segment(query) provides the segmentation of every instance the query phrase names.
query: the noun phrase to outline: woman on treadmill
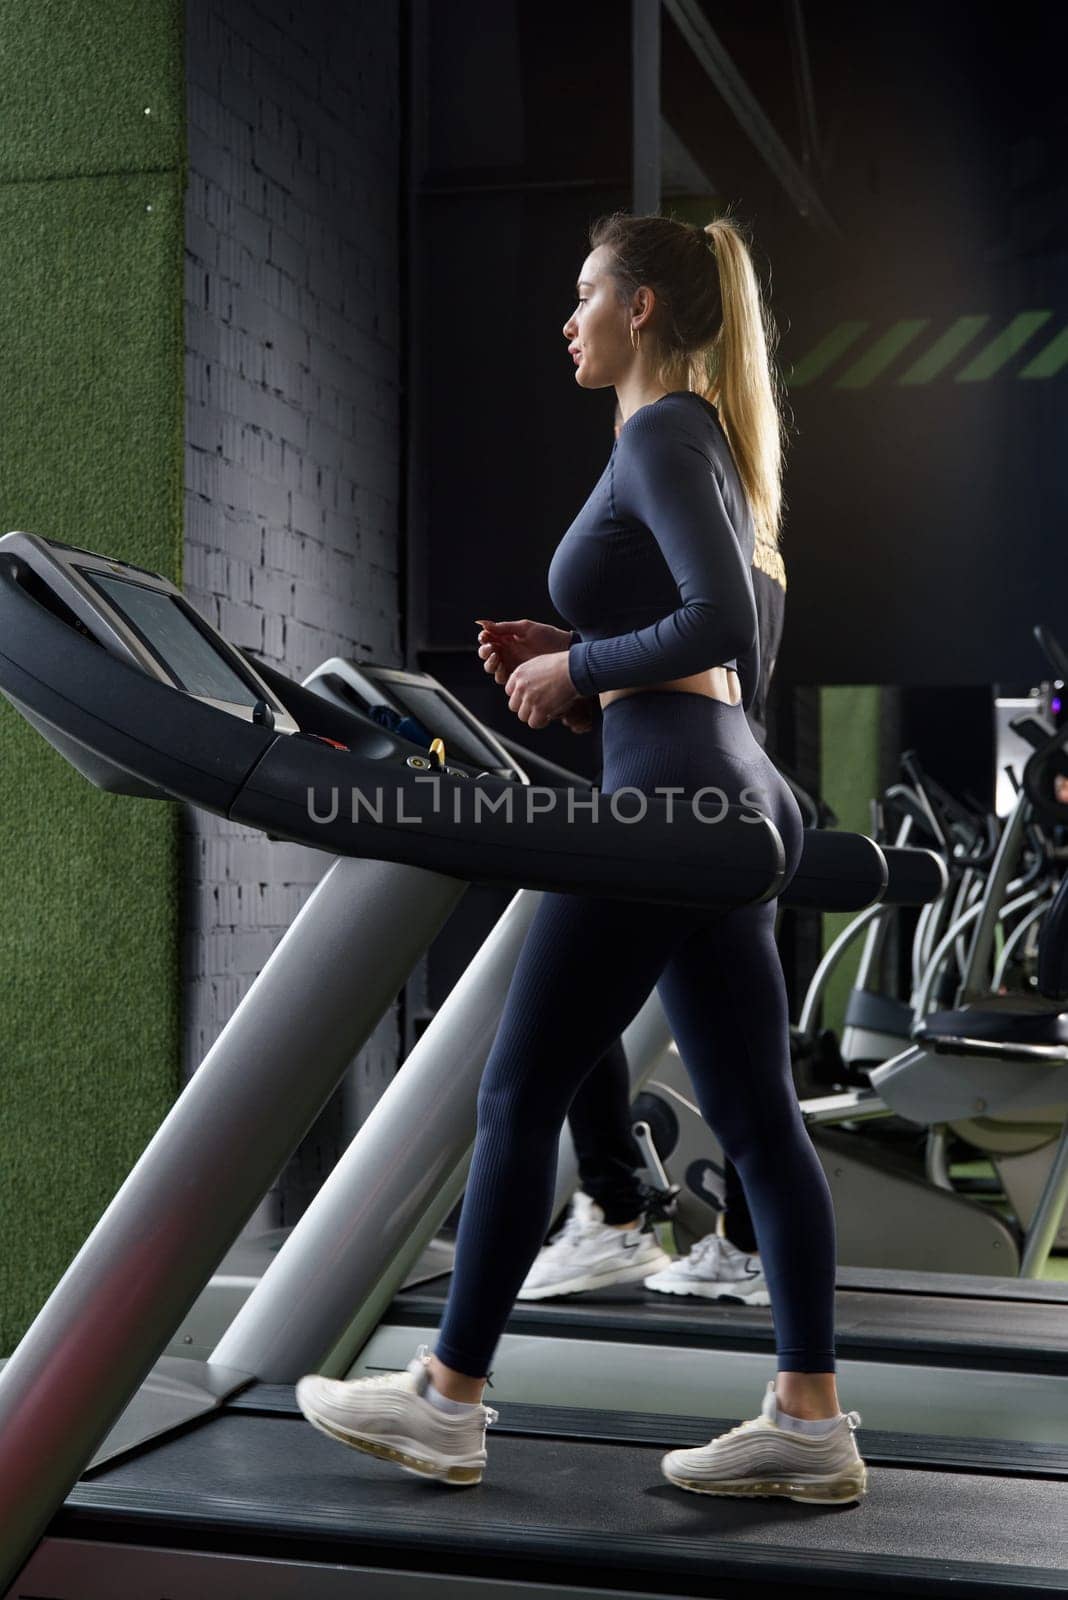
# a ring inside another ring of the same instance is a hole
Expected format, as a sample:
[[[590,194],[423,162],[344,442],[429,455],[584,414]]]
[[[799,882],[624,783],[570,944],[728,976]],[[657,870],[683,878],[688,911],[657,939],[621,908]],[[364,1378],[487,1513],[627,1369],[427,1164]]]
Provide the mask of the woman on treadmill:
[[[664,1294],[728,1299],[766,1307],[770,1301],[748,1205],[734,1164],[725,1156],[723,1204],[716,1231],[696,1241],[687,1255],[672,1260],[660,1247],[648,1221],[657,1195],[637,1176],[645,1161],[633,1135],[629,1068],[622,1042],[616,1039],[581,1084],[567,1114],[577,1159],[579,1184],[562,1229],[541,1249],[516,1297],[521,1300],[552,1298],[640,1280],[646,1288]],[[782,638],[786,584],[785,567],[777,544],[758,533],[751,574],[758,617],[759,681],[747,721],[761,746],[766,746],[766,710],[770,683]],[[520,660],[526,658],[525,639],[531,623],[524,621],[486,624],[479,636],[479,655],[496,682],[503,685]],[[595,697],[585,697],[559,718],[575,733],[591,731],[597,704]],[[613,432],[617,439],[624,419],[617,401]]]
[[[478,1483],[486,1462],[485,1429],[497,1416],[481,1399],[505,1321],[549,1226],[559,1132],[579,1085],[656,987],[702,1112],[739,1174],[750,1206],[771,1301],[778,1363],[757,1416],[698,1448],[671,1450],[661,1463],[668,1481],[695,1492],[843,1503],[865,1494],[867,1473],[853,1437],[859,1416],[839,1410],[834,1351],[835,1221],[829,1188],[800,1113],[791,1071],[785,982],[774,938],[775,901],[717,912],[544,892],[522,945],[480,1088],[476,1142],[458,1230],[449,1297],[432,1353],[423,1345],[403,1372],[346,1381],[307,1376],[297,1384],[297,1400],[308,1421],[344,1443],[451,1484]],[[698,228],[664,217],[617,214],[595,223],[577,287],[578,303],[563,328],[580,388],[615,387],[624,422],[605,469],[553,556],[547,575],[551,601],[579,635],[539,623],[505,685],[511,711],[536,730],[596,694],[602,709],[603,793],[628,787],[684,805],[708,787],[771,818],[783,841],[788,883],[801,859],[802,823],[796,800],[747,725],[758,686],[758,626],[750,570],[757,536],[777,540],[781,507],[781,423],[759,286],[743,236],[725,217]]]

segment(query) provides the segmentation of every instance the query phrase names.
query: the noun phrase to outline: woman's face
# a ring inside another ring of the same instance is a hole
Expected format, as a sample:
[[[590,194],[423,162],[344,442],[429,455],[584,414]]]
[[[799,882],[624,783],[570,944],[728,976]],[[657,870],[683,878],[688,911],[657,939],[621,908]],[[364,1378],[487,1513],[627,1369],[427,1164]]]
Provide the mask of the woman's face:
[[[582,387],[596,389],[617,383],[632,363],[634,355],[629,336],[630,314],[618,298],[615,281],[607,271],[611,254],[606,246],[600,246],[588,255],[580,271],[577,288],[578,304],[562,329],[575,366],[576,381]]]

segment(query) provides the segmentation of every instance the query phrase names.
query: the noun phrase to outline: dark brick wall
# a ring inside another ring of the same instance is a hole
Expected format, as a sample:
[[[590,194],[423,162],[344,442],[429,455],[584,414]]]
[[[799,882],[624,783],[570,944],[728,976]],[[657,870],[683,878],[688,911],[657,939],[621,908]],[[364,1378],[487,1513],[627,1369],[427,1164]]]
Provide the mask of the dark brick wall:
[[[401,332],[399,322],[399,0],[289,5],[277,0],[187,0],[188,190],[186,204],[186,476],[185,583],[190,599],[230,638],[298,679],[332,653],[401,665],[399,558]],[[191,1075],[314,886],[329,858],[301,847],[279,844],[204,813],[188,813],[184,1070]],[[258,1219],[291,1221],[332,1160],[331,1139],[360,1122],[399,1064],[395,1007],[357,1059],[344,1092]]]

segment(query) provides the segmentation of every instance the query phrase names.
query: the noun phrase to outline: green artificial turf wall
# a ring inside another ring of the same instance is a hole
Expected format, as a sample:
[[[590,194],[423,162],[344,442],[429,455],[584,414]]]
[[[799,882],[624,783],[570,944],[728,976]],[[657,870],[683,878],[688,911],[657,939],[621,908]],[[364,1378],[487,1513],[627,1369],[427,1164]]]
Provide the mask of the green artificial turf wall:
[[[0,534],[16,527],[113,553],[182,580],[184,139],[183,9],[180,0],[5,0],[0,45]],[[0,700],[0,1216],[0,1353],[9,1354],[173,1101],[179,1076],[179,817],[174,805],[105,795],[92,787]]]

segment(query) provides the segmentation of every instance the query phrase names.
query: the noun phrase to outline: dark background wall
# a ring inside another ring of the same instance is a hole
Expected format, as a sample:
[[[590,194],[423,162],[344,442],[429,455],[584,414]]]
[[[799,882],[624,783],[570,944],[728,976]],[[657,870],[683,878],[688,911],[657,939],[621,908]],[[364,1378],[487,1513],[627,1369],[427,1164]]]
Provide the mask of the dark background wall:
[[[773,251],[780,306],[789,330],[782,346],[799,379],[790,392],[798,426],[789,479],[792,504],[786,548],[793,586],[784,664],[799,679],[928,685],[1027,680],[1043,668],[1029,631],[1068,591],[1068,548],[1061,534],[1068,506],[1059,442],[1064,434],[1068,355],[1063,166],[1068,102],[1056,62],[1054,9],[1027,3],[1008,16],[987,7],[952,3],[931,7],[862,8],[810,7],[814,72],[832,135],[826,182],[830,204],[847,237],[841,248]],[[806,360],[833,329],[864,324],[849,348],[817,374],[804,374]]]
[[[821,198],[831,226],[800,210],[664,10],[661,73],[664,209],[700,222],[728,207],[751,231],[755,259],[777,321],[790,416],[783,548],[789,580],[786,631],[770,708],[771,749],[806,781],[865,796],[842,822],[869,827],[867,797],[892,776],[897,748],[914,746],[939,779],[988,799],[992,791],[992,685],[1033,680],[1044,671],[1030,632],[1068,590],[1064,476],[1057,470],[1068,380],[1061,179],[1065,103],[1049,8],[1027,3],[1012,18],[958,1],[875,10],[827,0],[797,8],[771,0],[717,0],[700,8],[761,112]],[[594,779],[599,767],[599,738],[522,728],[475,658],[475,616],[555,618],[544,583],[553,550],[597,478],[611,446],[612,395],[577,389],[561,331],[594,216],[631,203],[630,7],[603,0],[576,8],[557,0],[457,0],[448,7],[415,3],[412,299],[414,357],[409,660],[437,673],[500,732]],[[473,890],[431,953],[431,998],[442,998],[503,901]],[[820,755],[817,686],[904,685],[892,703],[872,694],[847,700],[864,727],[836,722],[839,749]],[[819,918],[791,919],[782,936],[796,1003],[820,950]],[[801,116],[795,8],[803,14],[813,93],[813,125]]]
[[[629,204],[631,177],[629,94],[629,8],[582,7],[462,0],[453,7],[417,4],[412,11],[418,39],[412,100],[426,107],[412,138],[415,203],[412,334],[420,378],[412,398],[417,435],[411,515],[412,573],[410,648],[495,726],[521,740],[531,737],[508,711],[501,691],[487,681],[475,656],[476,616],[555,618],[543,580],[554,547],[586,496],[611,447],[614,395],[576,392],[562,334],[589,220],[601,210]],[[553,728],[534,736],[534,749],[592,775],[596,768],[594,741]]]
[[[1051,7],[1026,3],[1011,16],[965,3],[869,8],[827,2],[804,7],[819,138],[807,168],[838,231],[825,231],[803,216],[761,157],[665,13],[661,96],[665,119],[706,175],[704,214],[729,205],[748,224],[779,325],[793,417],[784,548],[790,582],[787,633],[779,669],[783,683],[987,684],[1040,671],[1029,628],[1068,587],[1064,476],[1054,468],[1064,430],[1068,351],[1062,163],[1065,109]],[[420,180],[425,435],[421,570],[426,598],[416,644],[433,653],[468,649],[474,614],[551,616],[543,578],[555,545],[595,481],[609,447],[609,396],[577,391],[560,334],[590,220],[602,209],[630,204],[628,7],[463,0],[425,9],[427,126]],[[723,0],[703,10],[777,133],[800,163],[802,144],[787,5]],[[560,759],[565,748],[552,731],[540,743]],[[690,199],[676,187],[664,207]]]
[[[185,581],[190,597],[227,637],[298,679],[335,653],[397,666],[402,658],[400,207],[400,8],[390,0],[350,7],[265,0],[190,0],[186,8],[189,180],[186,198],[186,376]],[[186,816],[184,1033],[186,1074],[196,1067],[318,880],[330,858],[191,810]],[[337,1154],[339,1140],[363,1119],[398,1065],[399,1023],[395,1005],[355,1061],[350,1078],[258,1214],[261,1223],[294,1221]]]

